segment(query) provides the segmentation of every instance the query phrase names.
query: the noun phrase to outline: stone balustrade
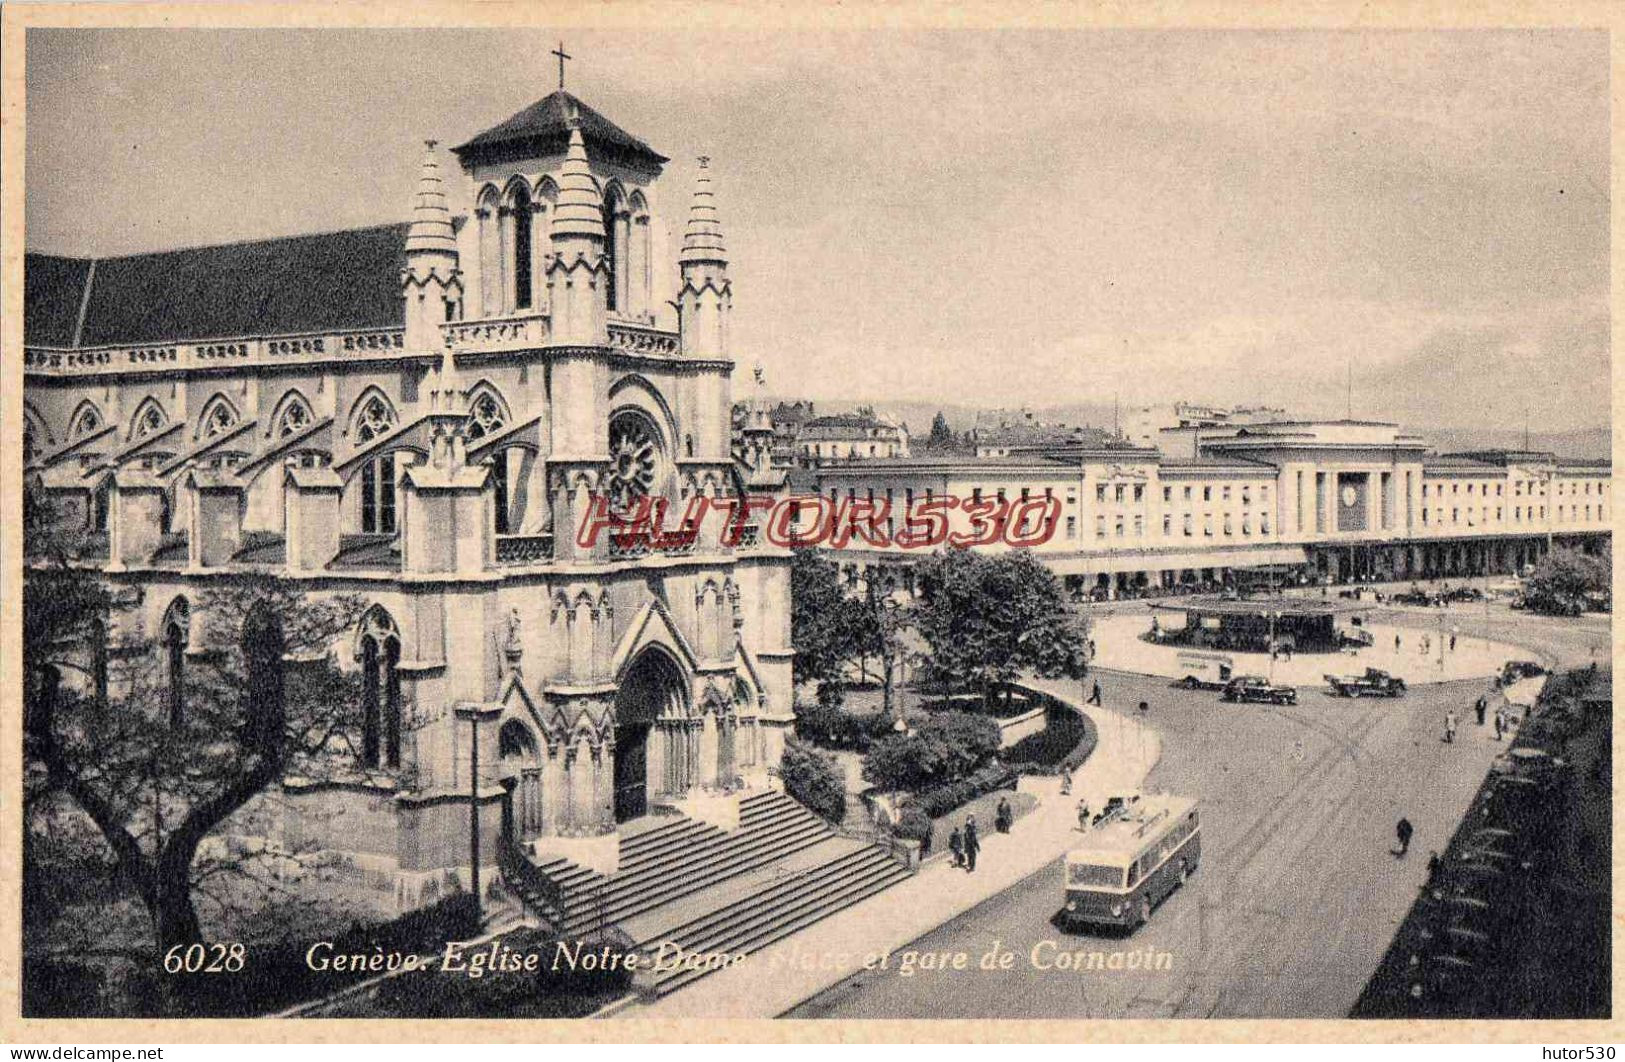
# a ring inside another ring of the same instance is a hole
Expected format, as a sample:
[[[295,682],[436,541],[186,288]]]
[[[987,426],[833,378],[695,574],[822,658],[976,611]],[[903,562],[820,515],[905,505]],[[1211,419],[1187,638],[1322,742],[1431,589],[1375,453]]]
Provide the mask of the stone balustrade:
[[[40,376],[90,376],[177,370],[266,365],[397,356],[404,352],[404,331],[398,328],[264,337],[238,337],[159,345],[116,345],[78,349],[24,347],[24,373]]]
[[[502,565],[517,565],[541,563],[549,561],[553,558],[553,537],[550,533],[541,535],[497,535],[495,548],[496,562]]]
[[[406,353],[402,328],[272,336],[229,337],[158,345],[113,345],[73,349],[34,346],[24,347],[24,373],[35,376],[98,376],[173,370],[234,368],[396,356]],[[494,353],[545,346],[551,337],[547,314],[534,313],[482,320],[453,322],[441,326],[441,337],[447,348],[458,354]],[[642,356],[675,357],[680,353],[679,334],[643,324],[615,320],[609,324],[609,345],[616,351]]]
[[[547,344],[550,333],[548,316],[539,312],[505,317],[451,322],[440,326],[443,343],[454,352],[463,353],[496,352],[537,347]]]
[[[663,330],[652,326],[612,320],[608,325],[609,348],[625,353],[648,356],[677,357],[680,353],[680,338],[678,333]]]

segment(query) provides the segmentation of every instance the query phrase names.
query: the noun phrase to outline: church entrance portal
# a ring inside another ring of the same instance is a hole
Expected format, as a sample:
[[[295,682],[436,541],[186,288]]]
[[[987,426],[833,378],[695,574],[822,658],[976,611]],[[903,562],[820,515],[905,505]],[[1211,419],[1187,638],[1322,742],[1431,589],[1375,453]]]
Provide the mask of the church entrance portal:
[[[673,735],[683,730],[689,713],[685,678],[671,658],[659,650],[645,650],[625,671],[615,701],[614,810],[617,823],[646,814],[649,806],[651,766],[650,761],[651,735],[658,727],[664,765],[659,788],[673,795],[686,791],[691,780],[685,770],[679,779],[674,773]]]
[[[635,722],[616,726],[614,772],[614,809],[616,822],[621,822],[644,815],[648,811],[647,774],[647,749],[650,724],[646,722]]]

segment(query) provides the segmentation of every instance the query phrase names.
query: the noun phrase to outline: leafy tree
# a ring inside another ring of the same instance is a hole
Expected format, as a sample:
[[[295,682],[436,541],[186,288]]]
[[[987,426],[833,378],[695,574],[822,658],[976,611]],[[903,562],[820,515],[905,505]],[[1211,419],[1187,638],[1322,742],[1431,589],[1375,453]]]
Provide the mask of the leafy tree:
[[[786,793],[828,821],[839,824],[844,821],[846,812],[846,790],[844,773],[834,757],[818,750],[791,736],[786,742],[780,765],[780,770]]]
[[[1591,557],[1577,550],[1555,549],[1540,561],[1524,585],[1525,604],[1530,610],[1551,615],[1577,616],[1586,608],[1588,596],[1608,592],[1611,585],[1611,554],[1603,557]]]
[[[792,644],[796,652],[793,663],[793,679],[797,684],[818,682],[820,703],[830,706],[840,703],[843,664],[850,655],[852,644],[851,632],[846,623],[848,612],[847,596],[841,585],[837,566],[810,547],[794,551],[791,569]]]
[[[944,689],[978,690],[988,706],[997,692],[1008,696],[1008,684],[1025,670],[1047,677],[1080,677],[1086,669],[1087,622],[1068,606],[1059,579],[1025,549],[992,555],[963,550],[940,551],[922,563],[917,573],[918,600],[914,610],[915,628],[931,650],[925,668],[926,679]]]
[[[291,583],[270,577],[245,579],[201,594],[190,621],[202,625],[201,653],[188,653],[184,694],[178,701],[162,673],[155,646],[119,617],[128,604],[109,594],[94,572],[75,565],[57,533],[41,521],[27,530],[31,558],[24,574],[25,755],[31,787],[24,799],[32,811],[47,811],[64,796],[93,823],[110,852],[116,879],[131,888],[145,907],[160,951],[203,939],[195,898],[201,893],[229,907],[244,881],[272,888],[253,858],[225,850],[199,855],[208,835],[290,772],[321,779],[337,764],[354,764],[351,724],[359,718],[359,684],[327,655],[336,638],[354,625],[361,606],[351,598],[309,601]],[[108,644],[112,629],[126,631],[118,646]]]
[[[837,566],[811,547],[796,550],[791,569],[792,643],[796,650],[792,673],[797,683],[818,682],[820,704],[830,708],[841,703],[844,683],[851,668],[867,678],[870,661],[878,661],[885,689],[885,708],[890,715],[898,666],[904,653],[900,635],[907,619],[887,608],[886,597],[873,588],[861,596],[849,595],[841,584]]]

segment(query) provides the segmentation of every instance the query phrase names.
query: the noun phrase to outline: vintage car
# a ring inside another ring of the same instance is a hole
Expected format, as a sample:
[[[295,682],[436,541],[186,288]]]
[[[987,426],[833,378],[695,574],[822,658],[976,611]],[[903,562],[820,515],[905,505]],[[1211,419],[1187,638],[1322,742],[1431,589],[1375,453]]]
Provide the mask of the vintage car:
[[[1324,675],[1333,694],[1344,697],[1359,697],[1368,696],[1399,697],[1406,693],[1405,681],[1383,670],[1375,668],[1367,668],[1363,674],[1355,676]]]
[[[1503,666],[1501,674],[1501,682],[1505,685],[1526,677],[1535,677],[1546,673],[1543,666],[1533,661],[1508,661]]]
[[[1261,676],[1242,675],[1231,679],[1225,686],[1221,695],[1222,701],[1242,703],[1267,703],[1281,705],[1297,704],[1297,691],[1294,687],[1273,685]]]

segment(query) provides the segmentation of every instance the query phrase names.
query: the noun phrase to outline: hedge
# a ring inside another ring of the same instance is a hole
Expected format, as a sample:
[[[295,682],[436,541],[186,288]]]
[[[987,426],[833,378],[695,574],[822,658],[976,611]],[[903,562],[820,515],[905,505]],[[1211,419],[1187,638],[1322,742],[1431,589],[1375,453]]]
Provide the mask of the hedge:
[[[1075,770],[1090,757],[1098,741],[1098,732],[1094,723],[1086,716],[1060,701],[1050,698],[1045,730],[1023,739],[1004,751],[1002,759],[1028,774],[1057,774],[1064,770]]]
[[[904,808],[917,808],[931,819],[939,818],[984,794],[1000,789],[1010,789],[1015,787],[1018,775],[1012,768],[995,762],[984,767],[965,778],[921,793],[908,801]]]
[[[844,772],[833,757],[816,749],[800,740],[793,737],[786,741],[779,769],[787,794],[826,820],[836,824],[844,822],[846,814],[846,781]]]
[[[862,714],[848,712],[840,708],[820,705],[800,705],[795,723],[796,735],[824,749],[847,751],[866,752],[875,741],[893,732],[893,722],[882,713]]]
[[[909,734],[895,734],[875,744],[863,760],[863,777],[873,785],[887,791],[901,790],[918,791],[951,783],[966,777],[990,762],[1000,748],[1001,733],[997,723],[987,716],[961,712],[942,712],[925,717]]]

